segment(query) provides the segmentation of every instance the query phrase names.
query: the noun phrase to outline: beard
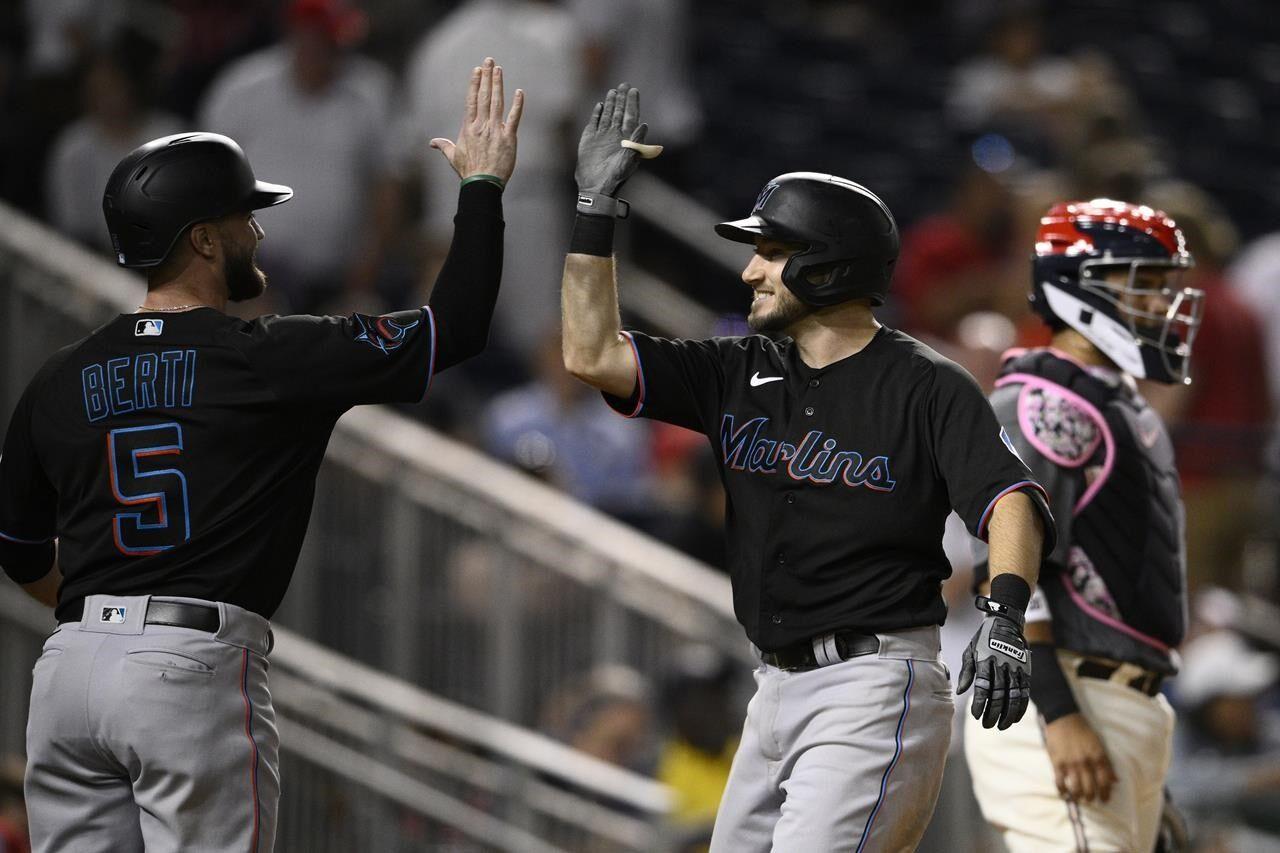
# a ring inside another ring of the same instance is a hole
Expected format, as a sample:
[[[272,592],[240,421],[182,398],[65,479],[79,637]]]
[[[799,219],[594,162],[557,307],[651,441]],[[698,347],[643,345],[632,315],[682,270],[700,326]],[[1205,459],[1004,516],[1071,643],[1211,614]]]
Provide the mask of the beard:
[[[782,286],[775,290],[773,296],[774,306],[768,313],[758,314],[753,308],[747,318],[748,326],[754,331],[760,333],[773,333],[780,332],[812,313],[813,309],[799,300],[788,288]]]
[[[242,302],[261,296],[267,287],[267,275],[257,266],[253,249],[245,252],[228,252],[226,260],[225,269],[228,298],[230,302]]]

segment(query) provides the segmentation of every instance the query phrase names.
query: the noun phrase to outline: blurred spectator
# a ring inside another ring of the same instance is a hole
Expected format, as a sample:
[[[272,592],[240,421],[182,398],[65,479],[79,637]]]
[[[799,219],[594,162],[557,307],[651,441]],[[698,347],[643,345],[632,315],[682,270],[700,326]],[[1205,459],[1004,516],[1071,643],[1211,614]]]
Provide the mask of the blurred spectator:
[[[546,702],[541,729],[593,757],[647,775],[653,768],[654,731],[648,684],[643,676],[631,668],[619,665],[604,665],[570,681],[556,690]]]
[[[1251,308],[1260,321],[1266,338],[1266,360],[1270,382],[1270,393],[1273,409],[1280,407],[1280,233],[1273,233],[1260,238],[1246,246],[1239,254],[1226,273],[1232,292]]]
[[[169,5],[173,8],[175,37],[171,39],[170,50],[165,61],[163,105],[186,117],[192,117],[206,88],[227,63],[237,57],[267,47],[278,38],[277,4],[251,0],[170,0]]]
[[[506,229],[503,290],[495,314],[498,328],[490,340],[528,355],[536,354],[543,331],[559,321],[558,290],[573,211],[573,186],[568,176],[578,135],[589,114],[581,112],[583,43],[570,14],[556,3],[533,0],[467,0],[426,34],[413,54],[406,75],[413,151],[426,150],[422,156],[424,223],[433,268],[448,247],[457,190],[457,179],[439,153],[426,149],[426,140],[436,136],[453,137],[461,117],[441,81],[464,81],[485,56],[492,56],[502,65],[509,84],[526,90],[528,107],[520,127],[519,171],[503,194]]]
[[[1196,264],[1183,283],[1206,291],[1204,317],[1192,351],[1192,385],[1152,387],[1145,382],[1143,391],[1168,422],[1179,462],[1187,514],[1188,575],[1192,588],[1207,581],[1240,590],[1244,546],[1256,524],[1256,497],[1271,420],[1266,342],[1261,324],[1249,306],[1227,286],[1222,271],[1225,261],[1234,253],[1237,243],[1236,231],[1208,194],[1183,181],[1168,181],[1149,188],[1142,201],[1165,211],[1181,227]]]
[[[947,110],[954,126],[970,131],[985,127],[1001,128],[1025,143],[1046,142],[1063,137],[1064,129],[1054,127],[1068,117],[1063,108],[1078,97],[1081,81],[1077,65],[1068,58],[1049,56],[1044,53],[1041,15],[1035,3],[1009,3],[994,14],[987,32],[984,52],[955,69],[947,99]]]
[[[276,174],[296,190],[293,203],[257,215],[270,238],[260,250],[261,264],[270,277],[273,291],[294,312],[311,313],[373,302],[383,259],[398,222],[399,190],[393,174],[390,123],[393,78],[385,67],[352,51],[368,27],[364,14],[340,0],[292,0],[287,11],[288,36],[286,41],[232,63],[211,85],[201,109],[200,128],[226,134],[239,141],[258,172]]]
[[[971,162],[965,166],[956,183],[947,209],[919,222],[905,231],[894,281],[894,295],[899,304],[904,332],[953,340],[958,322],[972,311],[992,307],[997,300],[995,268],[1007,256],[1012,235],[1013,197],[1000,178]]]
[[[1243,822],[1256,832],[1280,838],[1280,721],[1262,700],[1264,694],[1275,686],[1280,667],[1274,655],[1253,650],[1232,630],[1219,630],[1197,637],[1184,647],[1182,671],[1174,683],[1180,710],[1173,762],[1168,783],[1175,803],[1187,813],[1192,830],[1201,843],[1217,838],[1226,825]],[[1252,850],[1258,847],[1232,845],[1217,849]]]
[[[0,853],[31,853],[23,789],[23,778],[24,764],[21,759],[13,756],[0,757]]]
[[[621,518],[645,526],[651,514],[652,482],[648,433],[614,414],[593,389],[573,379],[563,368],[559,334],[546,336],[537,351],[534,380],[494,398],[484,413],[482,432],[485,449],[495,456],[544,477],[578,499]]]
[[[661,700],[662,713],[670,732],[660,750],[656,778],[674,791],[672,818],[679,836],[687,842],[697,839],[708,841],[737,747],[737,735],[742,721],[733,712],[733,692],[736,667],[715,650],[705,646],[692,646],[681,651],[664,683]]]
[[[580,111],[583,116],[589,115],[592,106],[609,88],[625,82],[641,90],[645,120],[649,123],[655,138],[665,146],[663,156],[645,168],[680,182],[683,154],[695,140],[702,125],[701,109],[693,89],[689,63],[692,31],[689,0],[569,0],[568,4],[586,39],[586,59],[587,97]]]
[[[125,155],[148,140],[180,132],[182,125],[178,117],[151,110],[148,105],[154,47],[129,34],[122,34],[92,59],[83,82],[83,116],[60,131],[48,162],[46,181],[46,214],[59,230],[91,246],[109,252],[112,248],[102,215],[102,195],[112,170]]]
[[[686,455],[663,466],[659,481],[663,497],[672,503],[668,516],[658,531],[659,538],[694,558],[721,572],[727,572],[725,541],[725,495],[714,458],[700,439]],[[687,436],[689,431],[663,424],[655,424],[655,436],[667,435],[674,429]]]

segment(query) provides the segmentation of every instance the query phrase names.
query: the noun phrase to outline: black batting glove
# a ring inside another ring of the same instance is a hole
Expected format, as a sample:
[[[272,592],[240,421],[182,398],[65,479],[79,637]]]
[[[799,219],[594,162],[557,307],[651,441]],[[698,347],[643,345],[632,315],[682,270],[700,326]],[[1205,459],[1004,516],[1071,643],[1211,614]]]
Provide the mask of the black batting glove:
[[[1019,721],[1026,711],[1030,700],[1031,659],[1023,632],[1024,612],[979,595],[974,605],[987,614],[965,651],[957,689],[962,694],[972,685],[974,689],[971,712],[975,719],[980,719],[985,728],[998,727],[1001,731]]]
[[[601,215],[618,215],[616,197],[621,187],[637,168],[640,152],[622,145],[623,140],[643,144],[649,127],[639,121],[639,91],[624,84],[615,89],[611,89],[603,102],[597,103],[580,139],[575,173],[579,194],[579,210],[584,213],[597,213]],[[626,215],[624,202],[621,214]]]

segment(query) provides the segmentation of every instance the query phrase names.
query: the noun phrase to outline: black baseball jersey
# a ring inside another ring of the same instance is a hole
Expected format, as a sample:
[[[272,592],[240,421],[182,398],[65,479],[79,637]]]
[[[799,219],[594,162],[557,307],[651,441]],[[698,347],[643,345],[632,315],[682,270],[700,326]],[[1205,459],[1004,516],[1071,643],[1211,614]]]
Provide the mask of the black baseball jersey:
[[[1038,599],[1052,618],[1055,645],[1079,653],[1130,662],[1170,675],[1177,673],[1175,650],[1186,630],[1184,514],[1172,443],[1159,415],[1137,391],[1132,380],[1116,370],[1084,367],[1050,348],[1008,353],[990,401],[1021,455],[1044,486],[1059,527],[1058,543],[1041,568]]]
[[[34,378],[14,411],[0,461],[0,537],[30,544],[58,537],[58,555],[64,583],[59,596],[59,618],[87,594],[164,594],[229,602],[269,617],[283,599],[311,513],[315,478],[335,421],[355,404],[421,400],[430,384],[436,353],[435,317],[429,307],[376,317],[357,314],[346,317],[270,316],[247,322],[204,307],[186,312],[123,315],[55,355]]]
[[[904,333],[882,327],[862,351],[818,370],[804,364],[793,341],[755,336],[694,341],[661,339],[630,332],[639,370],[631,399],[605,398],[624,415],[651,417],[705,433],[711,442],[727,495],[726,536],[736,615],[752,641],[765,652],[838,628],[872,632],[941,624],[947,611],[939,589],[951,569],[941,546],[945,518],[954,507],[974,534],[983,537],[995,500],[1014,490],[1028,489],[1045,516],[1047,548],[1053,546],[1053,526],[1039,485],[1012,450],[981,390],[965,370]]]

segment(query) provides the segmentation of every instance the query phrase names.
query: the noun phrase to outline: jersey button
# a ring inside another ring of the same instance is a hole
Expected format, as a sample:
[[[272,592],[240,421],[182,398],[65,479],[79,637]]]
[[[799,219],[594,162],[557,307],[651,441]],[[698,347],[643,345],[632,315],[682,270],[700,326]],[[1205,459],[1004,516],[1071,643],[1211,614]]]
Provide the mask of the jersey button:
[[[794,493],[788,493],[785,498],[786,503],[790,504],[794,504],[796,500],[796,497]]]
[[[804,414],[807,416],[813,416],[815,409],[811,406],[804,409]]]
[[[782,618],[780,615],[774,614],[771,618],[772,623],[776,625],[782,623]]]
[[[816,388],[820,386],[820,379],[814,378],[808,383],[810,388]]]

